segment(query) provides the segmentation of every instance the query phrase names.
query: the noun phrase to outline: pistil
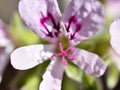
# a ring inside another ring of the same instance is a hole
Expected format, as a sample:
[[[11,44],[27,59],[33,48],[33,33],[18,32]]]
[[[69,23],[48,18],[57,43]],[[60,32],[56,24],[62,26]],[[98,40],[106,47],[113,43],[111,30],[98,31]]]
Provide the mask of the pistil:
[[[64,58],[67,57],[68,57],[68,59],[72,61],[73,59],[74,61],[74,55],[75,51],[76,51],[74,47],[70,46],[66,49],[64,51],[62,44],[60,42],[59,45],[60,53],[53,54],[51,58],[51,60],[54,60],[54,57],[58,56],[62,58],[62,62],[64,66],[67,66],[68,65],[68,61]]]

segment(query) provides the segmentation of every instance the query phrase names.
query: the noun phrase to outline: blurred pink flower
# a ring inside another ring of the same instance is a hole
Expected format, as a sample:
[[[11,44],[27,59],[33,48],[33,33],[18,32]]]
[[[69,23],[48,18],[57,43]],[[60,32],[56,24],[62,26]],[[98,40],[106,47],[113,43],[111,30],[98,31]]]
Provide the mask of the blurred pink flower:
[[[57,0],[20,0],[19,5],[19,11],[22,18],[28,26],[29,27],[41,38],[51,43],[52,44],[44,45],[40,44],[38,45],[34,45],[26,46],[16,49],[11,55],[11,62],[13,66],[17,69],[23,70],[32,68],[48,59],[52,59],[44,75],[43,76],[43,81],[42,81],[40,86],[40,90],[60,90],[61,88],[61,83],[64,69],[65,68],[63,67],[68,65],[68,60],[72,61],[75,64],[82,69],[88,74],[97,77],[102,76],[106,69],[106,66],[101,58],[97,55],[86,51],[82,49],[75,48],[75,46],[85,39],[88,39],[96,34],[102,27],[104,23],[104,16],[103,7],[100,2],[91,0],[72,0],[68,5],[64,12],[63,17],[59,9],[57,2]]]
[[[10,53],[13,49],[13,45],[9,37],[4,24],[0,19],[0,78],[1,78],[5,68],[9,60],[9,55]]]
[[[120,4],[120,0],[106,0],[106,11],[109,16],[109,17],[116,18],[120,16],[120,10],[119,12]]]

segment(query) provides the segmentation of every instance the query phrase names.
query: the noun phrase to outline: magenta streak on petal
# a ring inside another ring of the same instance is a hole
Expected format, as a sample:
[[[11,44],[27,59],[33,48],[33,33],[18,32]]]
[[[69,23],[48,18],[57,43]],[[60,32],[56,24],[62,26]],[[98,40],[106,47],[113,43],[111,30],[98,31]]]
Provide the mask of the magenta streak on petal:
[[[52,33],[51,33],[45,24],[45,22],[46,22],[48,18],[47,17],[45,17],[41,19],[40,18],[40,22],[48,33],[49,34],[45,34],[48,35],[46,36],[53,37]]]
[[[71,16],[71,19],[70,17],[67,27],[65,24],[66,30],[68,33],[71,25],[72,24],[74,24],[76,28],[77,29],[73,32],[74,33],[70,35],[70,38],[71,40],[75,38],[75,34],[81,29],[82,25],[78,23],[76,17],[75,16]]]
[[[74,47],[70,46],[65,50],[64,51],[61,43],[59,43],[59,48],[61,53],[53,54],[51,58],[51,60],[55,60],[52,58],[56,56],[61,56],[62,57],[62,61],[65,67],[66,66],[68,65],[67,59],[66,61],[65,57],[68,57],[71,61],[74,60],[74,55],[73,55],[75,52],[76,51]],[[67,53],[70,51],[71,51],[71,54]]]
[[[57,38],[60,32],[60,23],[56,24],[55,19],[51,13],[48,13],[46,17],[42,17],[44,18],[40,19],[40,22],[48,33],[49,34],[45,34],[48,36],[53,37],[52,31],[51,33],[45,24],[45,22],[49,21],[50,19],[51,23],[52,21],[53,27],[57,32],[54,32],[54,33]]]
[[[73,34],[71,34],[70,38],[71,40],[75,38],[75,34],[81,29],[82,25],[80,24],[76,24],[76,29]]]
[[[68,26],[65,25],[67,32],[69,32],[70,26],[72,23],[73,22],[77,21],[75,20],[75,16],[73,16],[69,19]]]
[[[57,24],[59,25],[56,24],[55,19],[51,13],[48,13],[48,16],[51,20],[53,24],[53,28],[55,28],[59,33],[60,31],[60,23]]]

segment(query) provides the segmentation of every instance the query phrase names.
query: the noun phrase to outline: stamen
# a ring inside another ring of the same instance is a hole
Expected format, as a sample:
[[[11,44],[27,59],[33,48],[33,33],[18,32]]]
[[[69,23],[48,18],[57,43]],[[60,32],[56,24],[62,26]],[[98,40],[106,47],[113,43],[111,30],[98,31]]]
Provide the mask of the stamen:
[[[54,54],[52,55],[51,60],[55,60],[54,59],[55,56],[59,56],[62,57],[62,62],[64,65],[65,66],[69,65],[68,64],[67,60],[64,58],[66,57],[70,58],[68,59],[72,61],[73,59],[74,61],[74,55],[75,51],[76,51],[74,47],[70,46],[65,50],[63,50],[63,47],[61,43],[59,43],[59,45],[60,53]]]

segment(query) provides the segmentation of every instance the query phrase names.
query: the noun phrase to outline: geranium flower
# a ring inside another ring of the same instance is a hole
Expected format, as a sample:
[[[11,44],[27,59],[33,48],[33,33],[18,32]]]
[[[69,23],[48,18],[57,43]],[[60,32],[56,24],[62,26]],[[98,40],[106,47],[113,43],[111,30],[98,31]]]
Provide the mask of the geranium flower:
[[[24,70],[32,68],[48,59],[51,59],[51,61],[43,76],[43,80],[40,85],[40,90],[60,90],[61,88],[61,84],[64,68],[64,67],[68,65],[68,61],[70,61],[77,65],[79,67],[88,74],[97,77],[101,76],[105,72],[106,66],[101,58],[97,55],[89,52],[82,49],[75,48],[76,45],[80,43],[80,42],[89,38],[95,35],[100,29],[103,26],[104,22],[104,18],[103,7],[100,2],[91,0],[72,0],[68,5],[64,12],[63,17],[59,9],[57,2],[57,0],[20,0],[19,5],[19,11],[22,18],[28,26],[29,27],[41,38],[51,43],[47,45],[38,44],[40,45],[34,45],[26,46],[16,49],[11,55],[11,62],[13,66],[17,69]]]
[[[0,81],[1,81],[3,73],[7,64],[9,60],[9,55],[10,53],[13,49],[13,45],[8,35],[8,33],[3,22],[0,20]]]

